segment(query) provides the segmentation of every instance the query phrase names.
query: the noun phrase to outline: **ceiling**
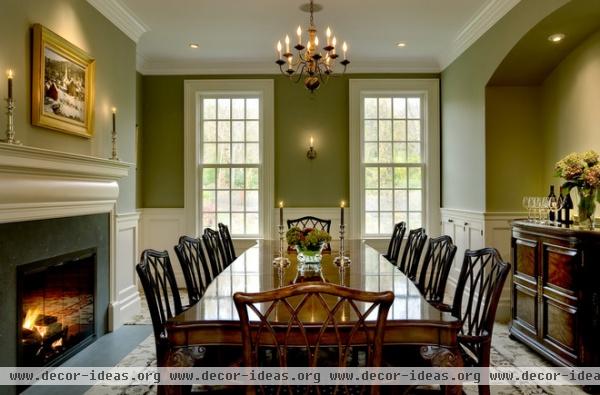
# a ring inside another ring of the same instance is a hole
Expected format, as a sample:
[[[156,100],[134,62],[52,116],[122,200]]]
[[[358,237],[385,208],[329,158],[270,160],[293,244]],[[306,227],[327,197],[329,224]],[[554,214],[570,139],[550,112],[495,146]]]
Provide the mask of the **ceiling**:
[[[513,48],[501,63],[488,83],[491,86],[532,86],[541,84],[562,61],[589,36],[600,29],[600,1],[576,0],[568,3],[545,18],[528,32]],[[565,35],[564,40],[557,44],[549,42],[548,37],[556,33],[561,33]]]
[[[169,0],[87,0],[138,43],[138,70],[145,74],[228,73],[275,73],[276,45],[287,33],[294,41],[296,27],[300,24],[305,32],[309,15],[299,9],[308,0]],[[321,40],[328,25],[340,41],[347,41],[349,46],[350,72],[439,72],[521,0],[317,0],[323,9],[314,16]],[[199,49],[191,49],[188,43],[198,43]],[[403,49],[396,46],[399,41],[407,43]]]

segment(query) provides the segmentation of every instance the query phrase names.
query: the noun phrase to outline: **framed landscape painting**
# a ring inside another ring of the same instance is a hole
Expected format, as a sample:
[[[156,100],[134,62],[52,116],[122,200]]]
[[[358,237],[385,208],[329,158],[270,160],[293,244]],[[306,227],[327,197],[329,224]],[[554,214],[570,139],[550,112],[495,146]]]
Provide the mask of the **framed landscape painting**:
[[[94,85],[95,60],[82,50],[56,34],[39,24],[35,24],[33,28],[32,81],[32,124],[89,138],[93,135]]]

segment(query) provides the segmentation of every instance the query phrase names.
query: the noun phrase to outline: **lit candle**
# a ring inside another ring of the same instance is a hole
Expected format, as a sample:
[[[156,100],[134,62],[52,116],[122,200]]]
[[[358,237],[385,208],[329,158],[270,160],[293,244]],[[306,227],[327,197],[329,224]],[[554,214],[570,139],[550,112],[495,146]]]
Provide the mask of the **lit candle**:
[[[302,39],[302,31],[300,26],[299,25],[296,33],[297,33],[298,40],[298,44],[301,45]]]
[[[12,99],[13,97],[13,73],[12,69],[10,69],[7,71],[8,81],[8,99]]]
[[[315,36],[315,47],[316,49],[319,45],[319,40],[318,36]]]
[[[286,53],[290,53],[290,49],[289,44],[290,44],[290,40],[288,35],[286,35],[285,39],[286,49]]]
[[[331,31],[329,27],[328,27],[326,31],[327,43],[328,47],[331,43]]]
[[[334,36],[332,40],[332,45],[333,49],[332,50],[332,54],[335,54],[336,52],[335,46],[336,48],[337,40],[335,36]]]
[[[113,132],[116,132],[116,109],[114,106],[112,109],[112,128]]]
[[[280,213],[280,226],[283,226],[283,201],[280,201],[279,205],[280,211],[279,209]]]
[[[283,58],[282,57],[281,50],[282,50],[282,46],[280,41],[279,40],[277,44],[277,48],[279,59]]]
[[[314,141],[312,135],[310,138],[310,148],[313,148],[313,143]]]
[[[344,225],[344,211],[345,203],[343,200],[341,203],[341,225]]]
[[[287,58],[288,60],[289,69],[292,69],[292,62],[293,58],[294,57],[290,56]]]
[[[347,55],[346,53],[348,48],[346,42],[344,42],[342,47],[343,51],[344,60],[346,60]]]

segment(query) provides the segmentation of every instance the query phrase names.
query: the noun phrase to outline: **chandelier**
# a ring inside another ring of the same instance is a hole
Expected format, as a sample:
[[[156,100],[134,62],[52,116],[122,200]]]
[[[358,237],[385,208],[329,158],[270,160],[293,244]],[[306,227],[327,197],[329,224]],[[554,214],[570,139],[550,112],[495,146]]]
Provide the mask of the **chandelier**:
[[[290,39],[287,34],[285,38],[285,51],[283,54],[281,41],[278,41],[277,46],[278,58],[275,63],[279,66],[281,73],[288,76],[295,82],[303,81],[305,86],[309,91],[314,92],[321,84],[325,84],[332,74],[337,60],[339,56],[336,52],[337,38],[333,36],[329,26],[326,31],[326,39],[325,46],[319,48],[319,39],[314,22],[314,15],[315,7],[312,0],[310,0],[309,6],[310,18],[310,23],[308,29],[308,40],[305,47],[302,43],[302,30],[299,25],[296,32],[297,36],[297,44],[293,47],[297,52],[295,56],[290,50]],[[343,72],[344,74],[347,66],[350,62],[347,58],[348,45],[344,41],[342,46],[343,56],[343,60],[339,62],[344,67]]]

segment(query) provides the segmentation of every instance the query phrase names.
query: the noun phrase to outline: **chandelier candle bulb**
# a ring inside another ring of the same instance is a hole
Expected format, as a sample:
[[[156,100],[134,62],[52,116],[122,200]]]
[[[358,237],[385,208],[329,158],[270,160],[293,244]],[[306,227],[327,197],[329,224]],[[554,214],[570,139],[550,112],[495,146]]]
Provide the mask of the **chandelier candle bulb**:
[[[343,42],[343,47],[342,45],[343,52],[343,56],[345,61],[347,58],[347,51],[348,47],[346,42]]]
[[[328,27],[326,31],[327,43],[327,45],[330,45],[331,43],[331,31],[329,27]]]
[[[278,41],[277,46],[278,56],[280,60],[282,57],[282,52],[281,54],[282,46],[280,41]]]
[[[12,69],[10,69],[7,71],[8,83],[8,99],[12,99],[13,97],[13,73]]]
[[[301,45],[302,43],[302,33],[301,26],[298,26],[296,33],[297,33],[298,41],[298,45]]]
[[[286,50],[286,54],[289,54],[290,53],[290,49],[289,44],[290,44],[290,40],[288,35],[287,34],[285,38]]]

